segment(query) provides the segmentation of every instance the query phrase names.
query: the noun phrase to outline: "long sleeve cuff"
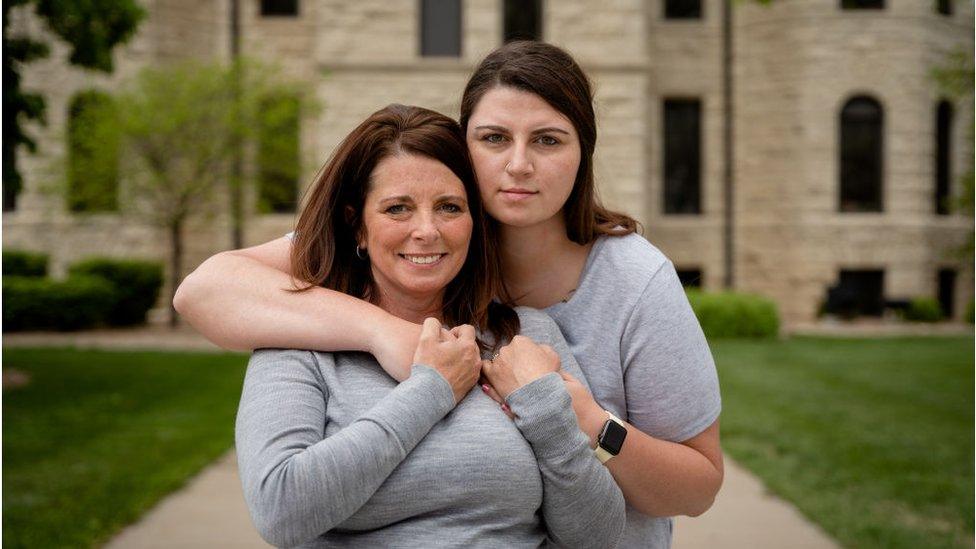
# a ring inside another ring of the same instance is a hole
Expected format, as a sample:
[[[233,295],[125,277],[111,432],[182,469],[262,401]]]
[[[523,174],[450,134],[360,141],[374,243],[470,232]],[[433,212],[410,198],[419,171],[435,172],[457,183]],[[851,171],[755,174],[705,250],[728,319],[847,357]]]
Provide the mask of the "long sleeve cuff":
[[[506,401],[516,416],[515,422],[525,438],[533,447],[539,457],[567,455],[581,444],[588,445],[588,438],[580,429],[573,410],[571,398],[565,387],[561,377],[556,373],[550,373],[518,389],[509,395]]]
[[[414,364],[411,369],[411,376],[391,391],[390,395],[368,411],[362,419],[372,420],[393,434],[400,442],[406,454],[412,450],[437,422],[453,409],[455,405],[453,392],[448,382],[436,371],[426,365]]]

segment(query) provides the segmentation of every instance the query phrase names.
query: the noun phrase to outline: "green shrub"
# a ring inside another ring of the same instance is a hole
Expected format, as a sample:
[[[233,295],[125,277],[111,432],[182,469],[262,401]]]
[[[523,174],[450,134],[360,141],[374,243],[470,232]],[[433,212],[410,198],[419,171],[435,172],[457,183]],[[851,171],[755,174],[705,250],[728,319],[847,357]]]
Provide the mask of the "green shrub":
[[[89,275],[102,277],[112,283],[115,287],[116,300],[109,311],[106,319],[109,324],[116,326],[123,326],[145,323],[147,312],[156,304],[163,280],[163,265],[157,262],[103,258],[92,258],[72,265],[68,271],[73,275]]]
[[[8,331],[43,329],[70,330],[91,327],[103,321],[116,299],[114,286],[101,277],[77,275],[61,282],[47,278],[4,276],[2,285],[3,301],[3,330]]]
[[[904,318],[909,321],[928,322],[937,322],[943,320],[944,316],[940,303],[935,298],[927,297],[919,297],[911,300],[904,313]]]
[[[30,252],[18,250],[4,250],[2,253],[2,272],[3,276],[16,276],[39,277],[46,276],[47,272],[48,257],[46,254]]]
[[[770,300],[756,295],[728,292],[707,293],[696,290],[687,291],[689,300],[707,338],[764,338],[777,337],[779,330],[779,317],[776,305]]]
[[[971,300],[968,305],[965,314],[964,320],[972,325],[976,320],[976,300]]]

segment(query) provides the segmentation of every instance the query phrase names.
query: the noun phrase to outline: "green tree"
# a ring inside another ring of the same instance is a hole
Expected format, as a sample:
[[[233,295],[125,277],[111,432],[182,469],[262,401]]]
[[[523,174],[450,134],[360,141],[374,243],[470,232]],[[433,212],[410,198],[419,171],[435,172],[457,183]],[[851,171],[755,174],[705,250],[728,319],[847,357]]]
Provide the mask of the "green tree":
[[[278,128],[291,124],[296,112],[308,113],[313,106],[308,94],[297,84],[287,82],[270,67],[242,62],[228,65],[188,61],[175,64],[147,68],[113,97],[110,115],[84,117],[92,135],[113,136],[113,139],[92,139],[86,162],[71,164],[71,177],[92,178],[119,169],[119,210],[164,231],[169,239],[170,303],[183,271],[183,232],[189,219],[214,212],[218,191],[246,182],[235,180],[233,162],[240,150],[258,150],[263,128]],[[297,173],[297,154],[260,154],[260,171],[281,174]],[[267,108],[268,97],[290,97],[294,108]],[[177,324],[176,312],[170,309],[170,324]],[[101,153],[98,147],[118,147],[109,152]]]
[[[24,64],[47,56],[50,52],[47,44],[25,37],[9,37],[9,17],[11,9],[32,4],[37,15],[55,35],[64,40],[70,47],[69,61],[72,65],[107,72],[113,69],[112,50],[132,37],[146,13],[135,0],[3,0],[3,7],[3,210],[13,209],[22,184],[22,178],[16,166],[16,150],[22,145],[32,152],[36,150],[36,144],[24,130],[23,124],[31,120],[44,123],[45,102],[42,95],[21,90],[21,71]]]

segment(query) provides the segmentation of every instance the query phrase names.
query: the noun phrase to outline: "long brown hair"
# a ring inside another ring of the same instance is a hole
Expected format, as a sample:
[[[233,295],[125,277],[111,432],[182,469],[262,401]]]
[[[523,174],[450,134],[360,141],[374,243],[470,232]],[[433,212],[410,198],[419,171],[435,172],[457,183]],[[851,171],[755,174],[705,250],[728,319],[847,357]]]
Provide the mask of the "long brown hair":
[[[621,236],[640,231],[639,223],[628,215],[604,208],[596,193],[593,172],[593,157],[597,135],[597,130],[590,83],[585,74],[569,53],[553,45],[536,41],[512,41],[494,50],[481,63],[470,78],[463,93],[460,112],[460,124],[465,134],[471,114],[486,92],[499,86],[510,87],[537,95],[572,122],[580,138],[581,158],[573,189],[563,208],[569,239],[579,244],[586,244],[603,234]]]
[[[298,291],[321,286],[367,300],[375,298],[374,282],[368,257],[363,260],[357,256],[357,236],[361,233],[364,207],[371,174],[380,161],[391,156],[404,154],[428,157],[445,165],[463,182],[474,226],[468,253],[460,271],[445,289],[442,313],[445,325],[470,324],[494,334],[496,342],[511,339],[519,330],[518,316],[509,307],[492,301],[494,296],[501,295],[500,260],[496,249],[497,224],[485,216],[463,135],[458,124],[447,116],[421,107],[392,104],[371,115],[345,138],[316,177],[307,195],[304,207],[297,223],[292,244],[291,264],[294,277],[309,284]]]

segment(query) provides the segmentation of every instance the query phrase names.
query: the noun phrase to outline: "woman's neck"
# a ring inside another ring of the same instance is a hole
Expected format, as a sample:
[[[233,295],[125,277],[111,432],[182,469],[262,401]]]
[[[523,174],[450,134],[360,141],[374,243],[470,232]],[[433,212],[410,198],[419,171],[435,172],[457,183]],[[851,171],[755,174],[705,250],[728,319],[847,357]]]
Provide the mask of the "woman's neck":
[[[567,237],[565,222],[559,215],[549,221],[528,227],[500,226],[503,276],[508,289],[517,304],[540,308],[544,308],[569,298],[577,285],[591,245],[578,245]]]
[[[390,314],[407,321],[418,324],[422,324],[426,318],[433,317],[443,322],[443,290],[433,295],[421,296],[408,295],[397,291],[383,288],[376,285],[374,289],[374,297],[372,301],[378,306]]]

